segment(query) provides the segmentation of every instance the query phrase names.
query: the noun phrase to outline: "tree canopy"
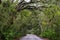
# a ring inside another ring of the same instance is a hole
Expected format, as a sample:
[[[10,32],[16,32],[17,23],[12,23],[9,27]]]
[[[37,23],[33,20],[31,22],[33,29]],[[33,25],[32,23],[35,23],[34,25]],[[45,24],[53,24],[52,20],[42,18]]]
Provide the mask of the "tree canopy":
[[[19,2],[18,1],[20,0],[13,1],[15,0],[0,0],[0,40],[15,40],[13,39],[21,37],[27,34],[34,34],[39,36],[43,38],[49,38],[51,40],[60,40],[60,33],[59,35],[60,31],[60,7],[59,9],[60,5],[60,2],[59,4],[60,0],[30,0],[32,1],[29,0],[30,2],[22,0]]]

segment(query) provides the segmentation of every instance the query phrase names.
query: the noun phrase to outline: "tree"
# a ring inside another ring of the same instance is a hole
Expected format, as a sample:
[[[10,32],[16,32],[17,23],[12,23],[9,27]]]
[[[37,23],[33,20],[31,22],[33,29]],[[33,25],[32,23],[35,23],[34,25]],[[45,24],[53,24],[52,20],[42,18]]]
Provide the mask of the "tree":
[[[0,0],[0,4],[1,4],[1,0]]]
[[[59,35],[59,31],[56,30],[59,30],[60,26],[59,28],[60,24],[60,20],[59,22],[60,18],[59,20],[60,16],[60,14],[59,10],[60,12],[59,5],[55,4],[57,3],[56,0],[52,1],[54,0],[32,0],[27,2],[26,0],[25,1],[23,0],[19,2],[15,1],[17,2],[16,5],[14,1],[13,3],[14,0],[12,0],[12,2],[8,0],[9,1],[4,1],[6,0],[2,1],[1,5],[0,6],[0,36],[1,34],[0,38],[1,36],[3,40],[14,40],[14,38],[19,37],[21,37],[29,33],[38,35],[39,36],[43,35],[41,36],[43,37],[47,37],[51,39],[52,40],[58,40],[59,39],[60,40],[58,36],[57,38],[57,35]],[[54,38],[56,37],[57,39]],[[56,36],[54,36],[55,34]]]

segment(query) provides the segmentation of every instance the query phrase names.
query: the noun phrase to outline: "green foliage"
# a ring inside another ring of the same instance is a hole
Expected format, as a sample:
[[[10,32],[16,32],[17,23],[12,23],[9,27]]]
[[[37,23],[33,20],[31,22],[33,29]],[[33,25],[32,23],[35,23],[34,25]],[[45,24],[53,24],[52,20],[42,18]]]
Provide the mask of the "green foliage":
[[[41,36],[45,37],[50,38],[51,40],[60,40],[59,38],[60,36],[57,38],[57,35],[59,35],[59,31],[58,31],[59,29],[57,29],[57,27],[60,28],[59,25],[60,24],[60,21],[59,21],[60,20],[59,17],[60,17],[60,13],[59,12],[60,12],[60,10],[59,7],[55,5],[52,5],[44,10],[42,11],[44,12],[46,17],[45,19],[47,18],[47,21],[45,21],[45,23],[48,23],[45,25],[45,27],[43,27],[43,32],[41,33]],[[44,26],[44,21],[42,21],[43,23],[42,24]],[[53,30],[48,30],[48,29],[53,29]],[[47,32],[45,30],[47,30]],[[54,30],[54,31],[53,31]],[[57,33],[58,33],[58,34]]]
[[[60,33],[59,35],[60,31],[60,10],[58,5],[54,4],[55,2],[55,1],[51,3],[52,0],[47,3],[48,5],[49,3],[48,7],[44,7],[40,9],[43,9],[41,11],[39,10],[34,10],[36,9],[31,10],[27,9],[22,10],[19,12],[17,12],[16,8],[16,4],[9,2],[11,1],[5,1],[1,3],[3,4],[0,4],[0,38],[1,36],[3,40],[14,40],[14,38],[18,37],[18,38],[23,36],[29,33],[31,34],[35,34],[39,36],[48,38],[52,40],[60,40],[59,37],[60,39]],[[44,4],[45,3],[47,2],[43,0]]]
[[[4,3],[0,5],[0,33],[3,35],[0,35],[3,39],[6,40],[11,40],[15,37],[16,31],[15,29],[17,28],[11,26],[12,24],[10,23],[14,20],[12,20],[12,16],[15,16],[16,10],[15,8],[12,8],[10,4],[12,4],[10,2],[6,1],[7,2],[2,2]],[[3,36],[4,37],[2,37],[2,36]]]
[[[40,34],[41,37],[46,38],[53,39],[54,40],[56,35],[56,32],[54,30],[50,29],[49,29],[47,30],[46,30]]]

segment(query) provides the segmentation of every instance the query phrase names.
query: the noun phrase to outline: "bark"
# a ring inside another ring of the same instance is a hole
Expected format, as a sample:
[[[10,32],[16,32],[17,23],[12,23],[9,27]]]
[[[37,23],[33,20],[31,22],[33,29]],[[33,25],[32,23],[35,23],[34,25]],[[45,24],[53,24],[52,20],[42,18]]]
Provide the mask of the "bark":
[[[3,2],[0,0],[0,4]]]

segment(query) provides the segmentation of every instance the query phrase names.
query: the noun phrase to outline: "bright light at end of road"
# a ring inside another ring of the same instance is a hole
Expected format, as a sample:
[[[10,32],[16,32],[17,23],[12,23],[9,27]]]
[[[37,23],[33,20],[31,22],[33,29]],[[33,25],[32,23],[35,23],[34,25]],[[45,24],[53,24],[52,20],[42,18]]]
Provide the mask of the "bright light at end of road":
[[[26,2],[30,2],[32,0],[23,0]]]

